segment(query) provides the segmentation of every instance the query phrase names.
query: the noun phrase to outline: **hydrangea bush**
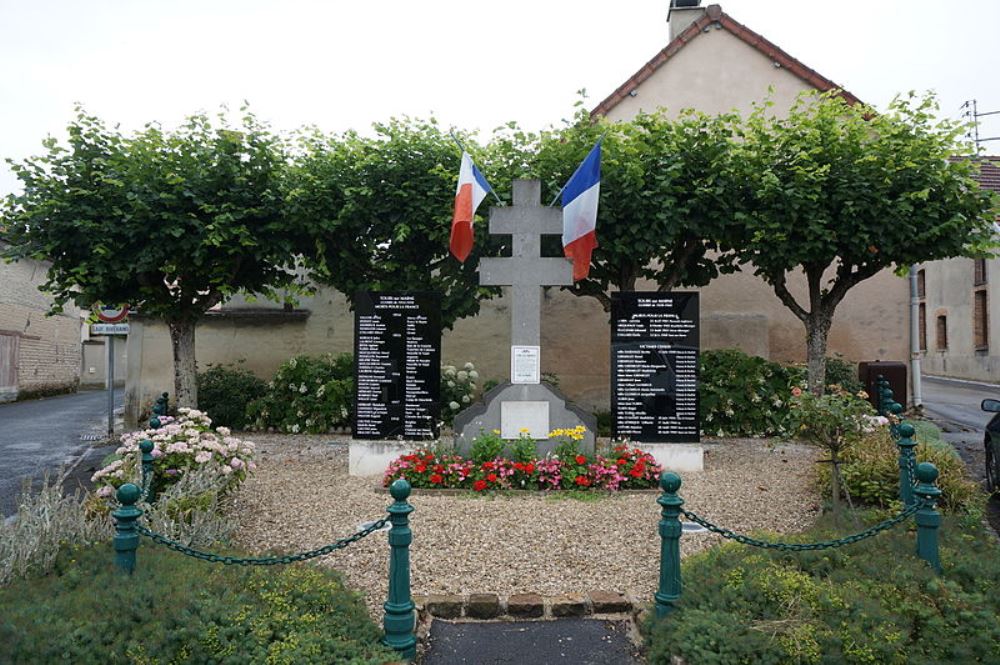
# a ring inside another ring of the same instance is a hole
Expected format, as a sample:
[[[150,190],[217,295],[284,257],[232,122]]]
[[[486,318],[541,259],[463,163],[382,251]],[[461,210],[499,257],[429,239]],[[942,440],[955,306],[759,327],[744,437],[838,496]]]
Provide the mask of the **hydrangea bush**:
[[[650,454],[631,446],[628,441],[622,441],[613,446],[613,456],[587,456],[580,453],[561,454],[557,452],[545,457],[528,460],[499,457],[478,462],[458,455],[440,454],[432,450],[420,450],[402,456],[390,463],[384,475],[384,485],[388,486],[397,478],[404,478],[416,488],[469,489],[476,492],[511,489],[541,490],[574,489],[597,489],[604,490],[643,489],[655,487],[662,470]],[[562,444],[556,449],[563,451],[570,449]],[[549,437],[561,436],[554,431]],[[564,433],[577,430],[559,430]]]
[[[321,356],[300,355],[292,358],[282,364],[269,384],[267,394],[247,405],[247,417],[255,429],[272,427],[281,432],[290,433],[325,433],[335,427],[347,426],[351,423],[353,406],[353,358],[351,354],[344,353],[339,355],[328,354]]]
[[[232,436],[227,427],[213,428],[209,416],[199,410],[180,408],[178,417],[159,416],[160,427],[134,431],[123,435],[112,459],[92,476],[98,497],[110,498],[119,486],[127,482],[139,483],[141,478],[140,442],[147,438],[154,443],[152,489],[158,494],[181,479],[189,471],[196,469],[215,474],[224,479],[223,490],[228,491],[239,485],[256,466],[253,460],[255,444]]]
[[[479,375],[473,363],[468,361],[460,368],[453,365],[444,365],[441,369],[441,418],[446,424],[451,425],[456,415],[471,404],[476,398]]]

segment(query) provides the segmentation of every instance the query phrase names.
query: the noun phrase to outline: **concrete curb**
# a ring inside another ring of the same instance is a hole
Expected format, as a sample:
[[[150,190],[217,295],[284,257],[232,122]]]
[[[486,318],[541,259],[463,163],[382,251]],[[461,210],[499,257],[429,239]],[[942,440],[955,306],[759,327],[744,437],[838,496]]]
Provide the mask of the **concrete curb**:
[[[494,620],[507,621],[531,619],[548,620],[569,617],[628,615],[633,618],[644,609],[644,605],[633,598],[621,593],[606,591],[595,591],[587,593],[572,593],[555,596],[545,596],[535,593],[522,593],[504,597],[489,593],[437,595],[414,594],[414,603],[423,623],[432,618],[455,620]]]

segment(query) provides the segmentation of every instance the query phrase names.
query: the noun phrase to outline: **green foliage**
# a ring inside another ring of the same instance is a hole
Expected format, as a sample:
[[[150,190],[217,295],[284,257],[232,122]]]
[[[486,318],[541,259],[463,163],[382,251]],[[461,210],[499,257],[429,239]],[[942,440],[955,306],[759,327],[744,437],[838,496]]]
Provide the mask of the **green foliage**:
[[[610,410],[602,410],[594,411],[594,415],[597,425],[597,430],[596,435],[599,437],[608,437],[612,436],[612,415]]]
[[[442,296],[442,325],[450,328],[456,320],[478,313],[480,300],[498,295],[498,287],[480,287],[476,273],[479,256],[497,254],[501,242],[487,233],[484,224],[477,224],[475,245],[464,265],[449,255],[449,240],[460,151],[450,137],[436,122],[403,118],[373,125],[373,136],[363,136],[355,132],[327,136],[315,131],[300,134],[297,154],[293,160],[286,185],[287,213],[297,223],[312,233],[302,250],[316,280],[336,288],[350,299],[360,290],[401,290],[437,292]],[[487,178],[501,194],[509,191],[511,176],[494,168],[488,155],[466,137],[466,144]]]
[[[24,580],[0,591],[0,642],[11,663],[67,662],[151,665],[155,663],[236,663],[271,664],[343,663],[380,665],[397,659],[393,652],[378,644],[381,632],[369,617],[359,597],[345,587],[339,575],[329,569],[310,566],[293,566],[263,569],[210,564],[143,543],[138,552],[138,567],[132,576],[123,575],[113,566],[113,553],[108,545],[64,551],[50,575]]]
[[[589,278],[566,288],[576,294],[594,297],[609,311],[611,289],[633,291],[638,278],[652,280],[661,291],[681,286],[703,286],[721,272],[731,272],[737,268],[727,257],[712,254],[738,208],[739,183],[731,159],[737,119],[734,115],[711,116],[688,110],[675,119],[664,112],[641,113],[629,122],[595,121],[583,111],[565,128],[541,133],[531,167],[543,180],[545,201],[558,192],[602,134],[602,182],[597,224],[601,244],[594,252]]]
[[[849,393],[856,394],[865,389],[858,377],[858,372],[857,365],[846,360],[839,354],[826,358],[826,367],[825,382],[826,386],[839,386],[845,391]]]
[[[481,430],[479,436],[475,437],[470,448],[470,457],[476,464],[491,461],[498,457],[506,446],[505,440],[501,438],[499,430],[495,430],[488,432]]]
[[[858,544],[815,552],[779,553],[733,544],[716,547],[683,560],[684,589],[678,610],[662,621],[652,620],[647,627],[650,664],[667,665],[675,655],[690,663],[725,665],[747,663],[896,664],[993,662],[1000,647],[1000,551],[980,527],[962,528],[946,517],[941,530],[941,556],[944,572],[939,578],[914,552],[914,533],[901,526]],[[845,522],[824,521],[795,540],[811,542],[840,536],[854,528]]]
[[[197,376],[199,410],[207,412],[211,417],[214,424],[241,430],[247,426],[246,408],[249,403],[264,396],[267,391],[267,384],[249,371],[237,365],[209,365],[208,369]]]
[[[750,436],[781,435],[789,432],[788,407],[791,387],[797,382],[794,369],[733,349],[703,351],[700,355],[700,368],[699,381],[700,391],[701,429],[708,435]]]
[[[70,300],[86,310],[98,302],[129,303],[142,309],[143,315],[168,321],[176,342],[207,310],[241,291],[279,298],[278,289],[295,289],[297,280],[293,271],[297,235],[282,214],[281,177],[284,167],[284,149],[279,139],[244,108],[239,125],[231,126],[221,114],[216,123],[204,114],[190,117],[179,129],[169,132],[152,123],[133,135],[125,135],[78,108],[76,119],[68,126],[69,142],[65,148],[52,138],[43,142],[47,153],[10,166],[24,188],[22,193],[9,195],[0,207],[0,227],[4,227],[8,258],[32,257],[52,262],[43,289],[53,297],[56,311]],[[193,337],[174,360],[180,376],[175,389],[182,406],[194,406],[195,367]]]
[[[454,417],[462,410],[468,407],[476,399],[478,374],[473,363],[468,362],[460,369],[452,365],[446,365],[442,367],[441,372],[440,412],[442,421],[449,425],[453,423]]]
[[[732,165],[742,172],[743,194],[731,233],[719,239],[744,263],[752,263],[756,273],[772,286],[778,298],[806,325],[811,389],[821,392],[826,340],[835,309],[850,289],[886,268],[903,269],[912,264],[974,252],[991,245],[996,211],[992,193],[979,188],[971,177],[972,164],[948,159],[967,152],[960,142],[965,127],[950,120],[938,121],[936,101],[930,96],[921,99],[897,98],[883,114],[861,104],[851,105],[835,91],[825,94],[805,93],[785,117],[774,113],[769,104],[758,107],[745,123],[741,142],[734,143]],[[802,269],[808,285],[808,298],[800,303],[787,287],[788,274]]]
[[[520,432],[518,438],[509,443],[510,458],[516,462],[527,463],[535,460],[538,456],[536,448],[536,442],[527,432]]]
[[[880,427],[848,445],[841,453],[841,480],[854,502],[879,507],[895,507],[899,505],[899,482],[898,447],[890,436],[887,427]],[[923,441],[919,435],[915,439],[920,443],[915,449],[917,462],[932,462],[940,473],[937,483],[942,492],[939,504],[944,511],[977,514],[981,513],[985,497],[980,488],[966,477],[964,464],[951,447]],[[830,470],[827,465],[820,465],[818,476],[821,488],[828,488],[830,484]]]
[[[302,355],[294,357],[282,364],[269,384],[267,393],[262,397],[250,403],[247,408],[247,417],[257,429],[273,427],[278,431],[289,433],[325,433],[334,427],[349,425],[352,419],[353,399],[353,356],[345,353],[336,355],[330,354],[315,356]]]

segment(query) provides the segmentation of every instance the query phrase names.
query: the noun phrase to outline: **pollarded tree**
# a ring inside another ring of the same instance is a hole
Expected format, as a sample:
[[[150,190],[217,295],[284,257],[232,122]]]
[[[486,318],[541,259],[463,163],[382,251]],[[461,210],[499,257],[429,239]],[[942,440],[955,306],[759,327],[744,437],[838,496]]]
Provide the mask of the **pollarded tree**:
[[[44,288],[53,295],[56,310],[69,300],[86,309],[97,303],[130,303],[145,316],[163,320],[169,328],[173,352],[175,392],[179,406],[196,406],[195,325],[205,312],[239,291],[276,296],[276,289],[295,287],[294,262],[295,235],[283,218],[280,181],[285,158],[280,140],[246,111],[239,126],[232,127],[221,116],[216,124],[205,115],[192,116],[177,131],[166,131],[153,124],[132,135],[125,135],[78,109],[76,119],[68,126],[69,144],[64,148],[54,139],[45,140],[46,154],[11,165],[24,190],[6,197],[0,215],[10,258],[32,257],[52,262]]]
[[[737,270],[729,255],[718,253],[718,239],[726,234],[738,202],[740,187],[732,162],[736,118],[731,115],[711,116],[688,110],[675,119],[662,112],[642,114],[627,122],[592,121],[586,114],[579,115],[576,122],[563,130],[543,133],[533,167],[546,184],[551,196],[564,184],[598,138],[602,136],[602,176],[597,225],[598,248],[594,252],[589,276],[569,289],[575,295],[594,297],[610,312],[610,290],[634,291],[639,278],[651,280],[661,292],[684,286],[704,286],[721,273]]]
[[[970,176],[971,164],[961,161],[949,161],[949,157],[962,152],[959,139],[964,127],[952,122],[935,120],[935,99],[897,98],[883,114],[861,105],[851,106],[835,93],[802,96],[786,118],[777,118],[765,107],[758,107],[746,123],[744,142],[737,144],[734,165],[742,171],[745,182],[744,207],[737,215],[736,232],[723,238],[741,261],[750,262],[783,303],[806,326],[809,387],[816,395],[823,393],[827,338],[836,308],[851,288],[887,268],[902,270],[912,264],[980,251],[991,243],[996,210],[990,193],[980,189]],[[802,270],[808,286],[808,301],[799,303],[787,286],[790,273]]]
[[[329,136],[313,130],[301,135],[287,182],[286,201],[288,213],[298,226],[309,229],[309,242],[301,250],[315,280],[334,287],[352,301],[359,290],[437,291],[442,297],[442,324],[450,328],[456,320],[478,313],[480,300],[495,296],[499,289],[480,287],[476,272],[479,257],[500,251],[497,239],[490,237],[484,223],[476,223],[474,250],[463,265],[449,254],[449,240],[460,154],[457,144],[435,122],[405,118],[374,125],[374,137],[351,132]],[[509,192],[511,178],[498,175],[482,159],[483,152],[470,145],[478,164],[500,193]],[[486,200],[479,211],[482,216],[493,201]]]

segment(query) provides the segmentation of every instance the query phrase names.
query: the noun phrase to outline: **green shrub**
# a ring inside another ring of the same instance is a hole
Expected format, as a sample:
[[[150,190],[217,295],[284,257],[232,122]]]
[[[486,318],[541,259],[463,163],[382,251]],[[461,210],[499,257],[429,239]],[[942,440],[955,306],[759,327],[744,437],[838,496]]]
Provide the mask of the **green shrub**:
[[[224,426],[240,430],[245,429],[248,423],[246,412],[249,403],[265,395],[267,391],[267,384],[249,371],[236,365],[210,365],[205,372],[198,373],[197,378],[198,402],[199,410],[207,412],[216,426]]]
[[[751,356],[734,349],[703,351],[700,356],[700,394],[701,428],[705,434],[739,436],[783,435],[789,433],[788,402],[791,388],[798,378],[792,369],[756,356]]]
[[[289,433],[327,433],[331,428],[349,425],[352,419],[353,401],[353,356],[347,353],[336,355],[310,356],[302,355],[291,358],[281,366],[268,386],[268,392],[262,397],[250,403],[247,408],[247,415],[256,429],[272,427],[279,431]]]
[[[531,462],[537,458],[537,451],[536,442],[527,432],[520,432],[518,438],[511,441],[509,445],[510,455],[510,459],[516,462],[526,463]]]
[[[132,577],[123,575],[113,567],[113,552],[109,545],[62,552],[51,575],[26,579],[0,591],[0,638],[5,663],[127,663],[146,665],[157,663],[282,664],[347,663],[380,665],[398,660],[394,653],[378,644],[380,633],[357,595],[346,588],[336,572],[310,565],[251,569],[207,563],[143,543],[138,552],[138,565]]]
[[[848,361],[838,354],[826,358],[826,367],[825,382],[827,386],[840,386],[844,391],[855,394],[865,389],[858,377],[858,371],[857,364]]]
[[[442,421],[449,425],[453,423],[454,417],[462,410],[468,407],[476,398],[479,375],[473,363],[467,361],[461,369],[451,365],[446,365],[441,368],[440,412]]]
[[[596,435],[599,437],[612,437],[612,415],[610,410],[598,410],[594,412],[595,420],[596,418],[597,430]]]
[[[846,548],[782,554],[732,543],[686,558],[683,565],[684,591],[677,610],[664,621],[651,620],[646,627],[651,665],[670,664],[674,656],[697,664],[778,663],[880,664],[997,662],[1000,641],[1000,550],[979,527],[969,530],[946,518],[941,530],[943,575],[939,577],[914,554],[913,522]],[[825,521],[795,540],[810,542],[841,536],[855,529],[842,523]]]
[[[478,464],[493,460],[498,457],[506,446],[506,442],[501,437],[499,431],[495,430],[490,432],[481,431],[479,436],[475,437],[471,445],[470,452],[471,459]]]
[[[899,488],[898,448],[885,426],[848,445],[841,454],[841,477],[845,488],[855,502],[878,507],[898,506]],[[915,449],[917,462],[932,462],[940,473],[937,483],[942,492],[940,504],[944,511],[980,513],[985,497],[977,484],[967,479],[964,464],[951,447],[945,447],[921,441]],[[818,465],[819,485],[825,490],[830,487],[830,465]]]

